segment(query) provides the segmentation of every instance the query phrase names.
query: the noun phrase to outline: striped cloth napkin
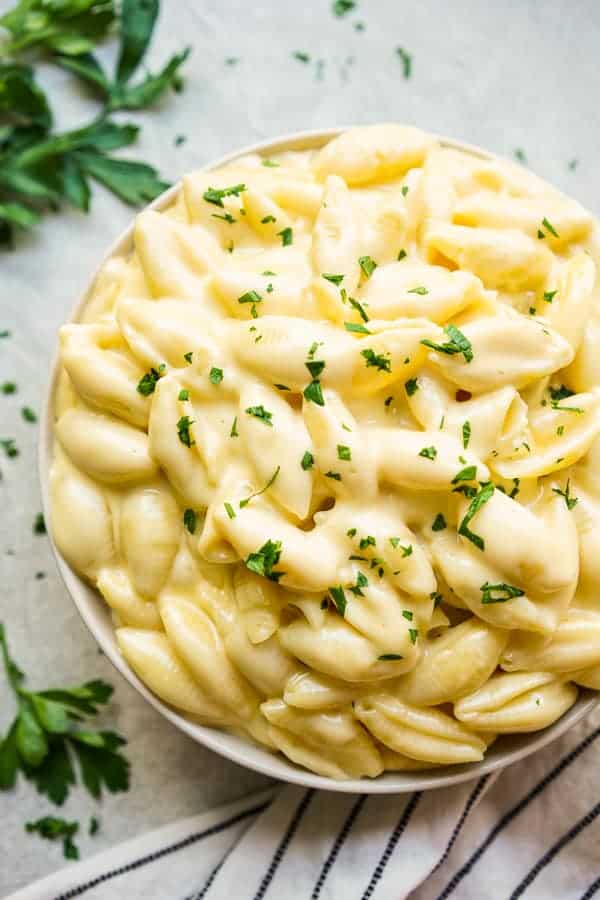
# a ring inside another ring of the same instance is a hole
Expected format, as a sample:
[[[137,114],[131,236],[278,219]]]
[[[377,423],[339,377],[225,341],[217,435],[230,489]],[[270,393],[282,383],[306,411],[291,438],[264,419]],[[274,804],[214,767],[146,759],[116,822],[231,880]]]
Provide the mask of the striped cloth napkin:
[[[275,789],[179,822],[130,841],[18,891],[6,900],[116,900],[352,900],[447,900],[518,900],[588,900],[600,892],[600,709],[554,744],[502,773],[448,789],[394,796],[356,795],[312,791],[292,786]]]

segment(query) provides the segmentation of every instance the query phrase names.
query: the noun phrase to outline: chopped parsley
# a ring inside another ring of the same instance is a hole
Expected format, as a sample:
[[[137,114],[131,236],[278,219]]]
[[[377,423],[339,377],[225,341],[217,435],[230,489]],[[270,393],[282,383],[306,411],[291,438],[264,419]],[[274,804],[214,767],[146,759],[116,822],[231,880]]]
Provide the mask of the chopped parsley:
[[[301,460],[301,465],[302,469],[306,471],[310,469],[314,466],[315,459],[313,454],[309,451],[305,451],[305,452]]]
[[[282,241],[282,246],[290,246],[293,242],[293,231],[291,227],[286,227],[281,231],[277,233],[277,236],[281,237]]]
[[[365,277],[369,278],[377,267],[377,263],[368,255],[367,256],[363,256],[358,259],[359,265]]]
[[[236,515],[235,511],[232,505],[228,502],[224,502],[224,507],[229,518],[229,519],[233,519],[237,516]]]
[[[361,303],[355,299],[349,296],[348,301],[353,308],[357,310],[363,322],[369,321],[369,317]]]
[[[405,382],[404,387],[406,393],[408,397],[412,397],[416,393],[419,388],[418,379],[416,378],[412,378]]]
[[[401,189],[401,193],[403,197],[406,197],[409,192],[409,188],[407,185],[403,185]]]
[[[350,528],[346,533],[348,537],[353,538],[355,537],[357,533],[357,529],[355,528]]]
[[[325,404],[320,381],[318,380],[314,380],[303,390],[303,395],[306,400],[314,403],[320,406],[324,406]]]
[[[250,415],[262,421],[266,425],[273,428],[272,417],[272,413],[265,409],[263,404],[246,408],[245,412]]]
[[[360,540],[359,545],[359,549],[364,550],[371,546],[376,546],[376,540],[374,536],[368,535]]]
[[[550,303],[552,303],[553,299],[556,295],[557,294],[557,290],[553,290],[555,291],[550,291],[544,292],[543,297],[544,301]]]
[[[10,438],[6,439],[0,439],[0,445],[3,449],[5,453],[8,458],[14,458],[19,455],[19,451],[16,445],[16,442],[14,438]]]
[[[344,326],[347,331],[350,332],[362,334],[372,334],[363,324],[357,323],[344,322]]]
[[[383,661],[398,661],[403,659],[403,655],[392,653],[386,653],[378,656],[378,660]]]
[[[277,162],[270,159],[263,159],[261,163],[264,167],[279,167],[280,165],[281,164]]]
[[[190,534],[194,534],[196,530],[197,524],[197,514],[195,510],[191,508],[186,508],[184,512],[183,518],[183,522],[184,526]]]
[[[409,610],[403,610],[402,612],[402,616],[409,621],[413,621],[413,612]]]
[[[436,459],[437,455],[437,449],[433,446],[425,447],[420,450],[418,455],[432,461]]]
[[[397,259],[397,261],[402,261],[405,257],[406,259],[407,254],[405,249],[401,249],[398,254]]]
[[[452,355],[462,353],[466,362],[469,363],[473,360],[473,352],[471,343],[461,331],[455,325],[450,324],[444,327],[444,331],[451,340],[443,344],[438,344],[427,339],[422,340],[421,343],[429,348],[447,355]]]
[[[250,554],[245,561],[245,565],[249,570],[274,582],[278,582],[285,572],[275,572],[274,567],[279,563],[282,549],[282,541],[271,541],[270,539],[257,551]]]
[[[365,596],[361,588],[368,586],[368,581],[367,577],[360,570],[357,574],[356,584],[348,588],[355,596]]]
[[[479,549],[483,551],[485,547],[484,539],[470,530],[468,526],[475,515],[491,498],[494,492],[494,484],[490,482],[483,486],[477,494],[473,498],[470,503],[466,513],[462,520],[458,529],[458,533],[468,539]]]
[[[35,821],[27,822],[24,829],[29,833],[36,833],[41,837],[49,841],[62,840],[64,858],[74,860],[79,860],[79,850],[73,839],[79,829],[79,823],[76,821],[69,822],[62,818],[51,816],[45,816]]]
[[[181,417],[177,423],[177,430],[179,439],[183,444],[189,448],[195,444],[195,441],[191,438],[190,427],[193,423],[193,422],[188,415]]]
[[[452,480],[452,484],[457,484],[464,481],[471,481],[475,480],[477,471],[476,465],[470,465],[466,466],[457,473]]]
[[[338,459],[345,461],[351,461],[351,449],[347,446],[337,444],[337,451]]]
[[[313,378],[316,379],[320,376],[324,369],[327,364],[323,361],[309,360],[304,364]]]
[[[367,368],[370,367],[374,367],[383,372],[391,373],[391,359],[389,358],[389,354],[376,354],[372,349],[368,348],[361,351],[361,356],[365,359]]]
[[[522,148],[516,148],[514,151],[514,156],[520,163],[524,165],[527,163],[526,154]]]
[[[189,391],[186,389],[181,389],[178,396],[178,400],[181,401],[188,401],[189,399]]]
[[[341,474],[330,470],[331,471],[329,471],[325,473],[325,477],[341,482],[342,478]]]
[[[583,414],[584,412],[583,408],[568,406],[560,405],[558,401],[552,400],[551,402],[551,406],[553,410],[561,411],[570,412],[577,414]]]
[[[31,407],[26,406],[21,408],[21,413],[22,417],[26,422],[31,423],[37,423],[37,415]]]
[[[402,65],[403,69],[403,74],[404,78],[408,80],[411,76],[412,72],[412,55],[408,53],[405,49],[401,47],[397,47],[395,52],[399,59]]]
[[[559,238],[560,236],[556,230],[545,216],[542,221],[542,227],[550,234],[555,238]],[[545,236],[541,230],[538,230],[538,237],[544,238]]]
[[[462,436],[463,448],[467,449],[470,441],[471,433],[471,425],[468,420],[463,423],[462,428]]]
[[[184,354],[184,358],[188,364],[192,364],[193,352],[194,351],[188,351],[188,352]]]
[[[237,221],[231,213],[227,212],[224,214],[212,214],[212,217],[218,219],[225,221],[229,224],[233,224]]]
[[[251,501],[251,500],[260,495],[270,488],[277,478],[280,472],[280,468],[279,464],[276,469],[265,485],[259,490],[255,492],[246,498],[242,499],[239,503],[239,507],[242,508],[246,507]]]
[[[578,498],[571,496],[570,491],[570,479],[568,479],[566,483],[565,490],[557,488],[553,488],[552,491],[558,495],[563,497],[565,501],[568,511],[572,510],[578,503]]]
[[[343,280],[345,276],[342,274],[338,275],[334,274],[326,274],[322,274],[322,278],[332,283],[337,286],[339,286]]]
[[[410,639],[412,644],[415,645],[418,637],[418,629],[410,628],[409,629],[409,633]]]
[[[559,388],[551,387],[549,388],[549,392],[552,400],[556,402],[574,395],[574,392],[569,389],[564,385],[561,384]]]
[[[47,533],[47,531],[44,518],[43,513],[39,512],[36,515],[33,525],[33,533],[36,535],[43,535]]]
[[[144,396],[148,396],[155,392],[156,382],[164,375],[166,368],[165,364],[161,364],[158,368],[152,368],[146,373],[141,378],[137,385],[137,392]]]
[[[238,303],[242,304],[251,303],[251,314],[253,318],[256,318],[257,316],[256,304],[262,301],[262,297],[256,290],[252,290],[245,293],[238,298]]]
[[[440,531],[446,529],[447,525],[444,515],[442,513],[438,513],[435,518],[433,522],[431,527],[434,532]]]
[[[525,592],[521,589],[506,583],[493,584],[486,582],[479,588],[482,594],[481,601],[482,604],[488,604],[501,603],[517,597],[524,596]]]
[[[219,368],[212,367],[209,374],[209,379],[212,384],[216,385],[220,384],[223,380],[223,370]]]
[[[237,416],[235,416],[233,421],[230,432],[230,436],[231,438],[240,436],[237,430]]]
[[[206,202],[211,203],[220,207],[223,207],[223,199],[229,196],[234,196],[239,197],[240,194],[247,189],[245,184],[239,184],[228,188],[221,189],[217,189],[209,187],[203,194],[203,198]]]
[[[426,295],[428,294],[428,290],[426,287],[422,286],[417,286],[413,288],[408,290],[407,293],[411,293],[419,295]]]
[[[332,4],[332,11],[334,15],[341,18],[353,10],[356,6],[355,0],[335,0]]]
[[[347,605],[347,600],[342,586],[329,587],[329,593],[339,614],[344,617]]]
[[[16,393],[17,389],[16,383],[12,382],[4,382],[1,389],[3,394],[8,395]]]
[[[276,223],[276,218],[272,215],[268,215],[266,216],[260,220],[262,224]]]
[[[309,54],[305,52],[301,51],[294,51],[292,55],[295,59],[305,64],[309,63],[311,58]]]

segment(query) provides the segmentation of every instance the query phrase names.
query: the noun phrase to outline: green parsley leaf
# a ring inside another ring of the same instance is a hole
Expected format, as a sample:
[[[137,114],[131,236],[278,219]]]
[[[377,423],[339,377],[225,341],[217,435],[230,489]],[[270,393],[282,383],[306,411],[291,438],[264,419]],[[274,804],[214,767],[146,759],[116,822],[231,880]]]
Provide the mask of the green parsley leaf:
[[[253,305],[262,301],[262,297],[256,290],[252,290],[245,293],[238,298],[238,303],[242,304],[249,303]]]
[[[163,364],[157,368],[152,368],[142,376],[137,386],[137,391],[143,396],[148,396],[154,393],[158,380],[164,375],[166,368],[164,364]]]
[[[195,510],[191,508],[186,508],[184,512],[183,518],[183,522],[184,526],[190,534],[194,534],[196,530],[197,524],[197,514]]]
[[[418,637],[418,629],[410,628],[409,630],[409,634],[411,642],[413,645],[417,643],[416,642]]]
[[[401,249],[398,254],[397,259],[397,261],[402,261],[407,255],[407,253],[405,249]]]
[[[47,531],[44,518],[43,513],[39,512],[36,516],[33,525],[33,533],[36,535],[43,535],[47,533]]]
[[[185,360],[188,364],[192,364],[193,355],[193,351],[188,351],[183,355]]]
[[[458,533],[468,539],[479,549],[483,551],[485,547],[484,539],[470,530],[468,526],[475,515],[491,498],[494,492],[494,484],[490,482],[483,486],[471,501],[465,515],[462,520],[458,529]]]
[[[247,568],[254,573],[273,581],[278,582],[285,572],[275,572],[274,567],[279,563],[282,550],[282,542],[268,540],[257,552],[249,554],[245,562]]]
[[[225,502],[224,507],[226,511],[229,518],[229,519],[233,519],[237,516],[233,507],[229,502]]]
[[[3,382],[1,389],[3,394],[8,395],[13,394],[17,392],[17,387],[16,383],[12,382]]]
[[[450,341],[441,345],[425,339],[420,343],[436,351],[449,355],[453,355],[458,353],[462,353],[467,364],[472,361],[473,357],[472,345],[463,333],[453,325],[448,325],[444,327],[444,332],[450,337]]]
[[[280,236],[282,240],[282,246],[290,246],[293,242],[293,231],[291,227],[286,227],[281,231],[277,233],[277,236]]]
[[[525,592],[521,589],[505,583],[492,584],[486,581],[479,589],[482,593],[481,604],[488,604],[501,603],[517,597],[524,596]]]
[[[265,485],[259,490],[252,494],[246,498],[242,499],[239,503],[239,507],[242,508],[246,507],[251,501],[251,500],[260,495],[270,488],[277,478],[280,472],[280,468],[279,464],[276,469]]]
[[[363,324],[357,323],[344,322],[344,326],[347,331],[362,334],[372,334]]]
[[[181,416],[176,425],[179,439],[183,444],[189,448],[191,448],[195,443],[191,436],[190,427],[193,423],[189,416]]]
[[[339,286],[343,280],[345,276],[343,274],[339,275],[331,274],[322,274],[322,278],[332,283],[337,286]]]
[[[565,499],[566,506],[569,511],[573,509],[578,503],[578,498],[571,496],[570,491],[570,479],[568,479],[566,483],[565,490],[557,488],[552,488],[552,491]]]
[[[391,373],[391,359],[389,358],[389,354],[376,354],[372,349],[368,348],[361,351],[361,355],[366,361],[366,367],[374,367],[383,372]]]
[[[471,481],[475,480],[477,471],[476,465],[467,465],[457,473],[452,480],[451,484],[457,484],[464,481]]]
[[[434,532],[440,531],[446,529],[447,525],[444,515],[442,513],[438,513],[435,518],[431,527]]]
[[[462,430],[462,434],[463,448],[467,450],[471,435],[471,425],[468,420],[463,423]]]
[[[309,63],[311,58],[309,54],[305,52],[299,51],[295,51],[292,55],[295,59],[305,64]]]
[[[287,386],[282,384],[276,383],[275,382],[274,387],[277,389],[281,391],[288,391],[288,393],[291,389]]]
[[[369,321],[369,317],[361,303],[355,299],[349,296],[348,301],[353,308],[357,310],[363,322]]]
[[[344,617],[347,606],[347,601],[344,590],[342,586],[335,586],[328,589],[336,609],[341,616]]]
[[[267,224],[274,223],[276,222],[276,218],[272,215],[268,215],[266,216],[260,220],[262,225],[263,224]]]
[[[395,661],[402,660],[403,656],[399,654],[391,653],[386,653],[378,656],[378,660],[383,661]]]
[[[313,379],[317,379],[323,371],[326,365],[327,364],[323,361],[308,360],[305,364]]]
[[[550,234],[556,238],[560,237],[558,233],[545,216],[542,221],[542,225]]]
[[[14,458],[19,455],[19,451],[16,445],[16,442],[14,438],[10,438],[6,439],[0,439],[0,445],[4,450],[5,453],[8,458]]]
[[[405,79],[410,79],[412,72],[412,57],[405,49],[401,47],[397,47],[395,51],[401,62],[403,67],[403,75]]]
[[[181,389],[178,395],[178,400],[183,402],[184,401],[188,401],[189,399],[189,391],[186,389]]]
[[[314,459],[314,455],[309,451],[305,451],[305,452],[301,460],[301,466],[304,471],[311,469],[314,465],[315,460]]]
[[[561,384],[559,388],[551,387],[549,388],[549,392],[552,400],[556,402],[574,395],[574,392],[565,386]]]
[[[274,161],[269,159],[262,159],[261,164],[265,167],[279,167],[280,163]]]
[[[356,596],[364,596],[364,591],[363,593],[362,588],[368,586],[368,581],[367,577],[360,570],[357,574],[356,584],[347,589]]]
[[[29,833],[36,833],[43,838],[49,840],[62,840],[63,844],[63,854],[65,858],[79,860],[79,850],[72,839],[79,829],[79,825],[76,821],[68,822],[64,819],[51,816],[46,816],[35,821],[27,822],[24,829]]]
[[[544,301],[550,303],[552,303],[553,299],[556,295],[557,294],[557,290],[553,290],[555,291],[550,291],[544,292],[543,297]]]
[[[376,546],[376,541],[375,536],[369,535],[365,537],[360,539],[359,544],[359,549],[364,550],[371,546]]]
[[[377,267],[377,263],[369,256],[363,256],[358,259],[359,265],[362,271],[366,278],[369,278]]]
[[[230,436],[231,438],[240,436],[237,430],[237,416],[234,418],[230,432]]]
[[[212,367],[209,374],[209,379],[212,384],[216,385],[220,384],[223,380],[223,370],[219,368]]]
[[[418,381],[416,377],[405,382],[404,386],[405,390],[408,397],[412,397],[416,392],[419,388]]]
[[[413,612],[409,610],[403,610],[402,612],[402,616],[409,621],[413,621]]]
[[[262,421],[266,425],[273,428],[272,417],[272,413],[265,409],[263,404],[246,408],[245,412],[249,415],[254,417]]]
[[[356,4],[355,0],[333,0],[332,7],[332,11],[335,16],[341,18],[356,8]]]
[[[207,202],[222,207],[224,206],[223,199],[230,196],[234,196],[239,197],[241,193],[247,190],[246,184],[241,183],[228,188],[218,189],[209,187],[203,194],[203,199]]]
[[[325,404],[320,381],[318,380],[314,380],[303,390],[303,395],[306,400],[314,403],[320,406],[324,406]]]
[[[418,455],[422,457],[426,458],[432,461],[437,457],[437,449],[433,446],[425,447],[420,450]]]
[[[93,815],[90,820],[88,832],[90,836],[95,836],[99,832],[100,828],[100,822],[98,818]]]
[[[338,459],[345,461],[351,461],[351,449],[347,446],[337,444],[337,451]]]
[[[407,293],[413,293],[419,295],[426,295],[429,293],[427,288],[423,286],[417,286],[407,291]]]

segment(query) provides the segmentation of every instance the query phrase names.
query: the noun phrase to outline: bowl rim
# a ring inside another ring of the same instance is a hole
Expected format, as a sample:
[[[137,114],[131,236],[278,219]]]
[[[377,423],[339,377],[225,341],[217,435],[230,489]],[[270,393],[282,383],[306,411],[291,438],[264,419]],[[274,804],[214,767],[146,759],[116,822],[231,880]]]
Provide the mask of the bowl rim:
[[[600,698],[593,690],[581,689],[577,701],[561,718],[545,729],[520,735],[500,736],[513,747],[494,744],[481,762],[420,771],[386,772],[374,779],[352,779],[337,781],[301,768],[280,754],[274,754],[250,740],[194,722],[159,699],[134,673],[119,651],[107,607],[98,592],[80,578],[61,555],[55,543],[51,527],[48,527],[48,536],[56,564],[63,582],[83,621],[105,655],[125,680],[171,723],[198,743],[233,762],[272,778],[307,787],[346,793],[375,794],[395,794],[443,788],[473,780],[500,770],[525,758],[554,741],[590,713],[600,702]],[[271,155],[289,150],[317,149],[352,126],[294,132],[252,143],[201,165],[193,171],[212,171],[250,154]],[[60,368],[59,346],[57,341],[52,357],[48,384],[40,416],[38,452],[38,471],[45,522],[51,523],[51,508],[49,484],[53,452],[54,402]],[[109,259],[127,254],[132,249],[136,215],[145,210],[163,211],[176,199],[182,188],[181,178],[136,214],[129,224],[110,245],[75,303],[65,324],[78,321],[90,297],[100,271]],[[476,145],[443,136],[433,135],[445,147],[465,152],[485,160],[509,161]],[[511,165],[521,168],[511,160]]]

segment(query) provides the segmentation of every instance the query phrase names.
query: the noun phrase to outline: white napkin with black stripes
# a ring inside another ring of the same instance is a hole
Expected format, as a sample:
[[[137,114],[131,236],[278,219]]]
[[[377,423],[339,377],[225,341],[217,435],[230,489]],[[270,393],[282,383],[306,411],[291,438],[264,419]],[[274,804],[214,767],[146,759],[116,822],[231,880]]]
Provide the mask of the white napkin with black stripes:
[[[277,788],[138,837],[86,861],[68,867],[12,895],[8,900],[139,900],[401,900],[448,900],[589,900],[600,891],[600,709],[559,741],[500,774],[447,789],[393,796],[356,795],[308,790],[293,786]]]

